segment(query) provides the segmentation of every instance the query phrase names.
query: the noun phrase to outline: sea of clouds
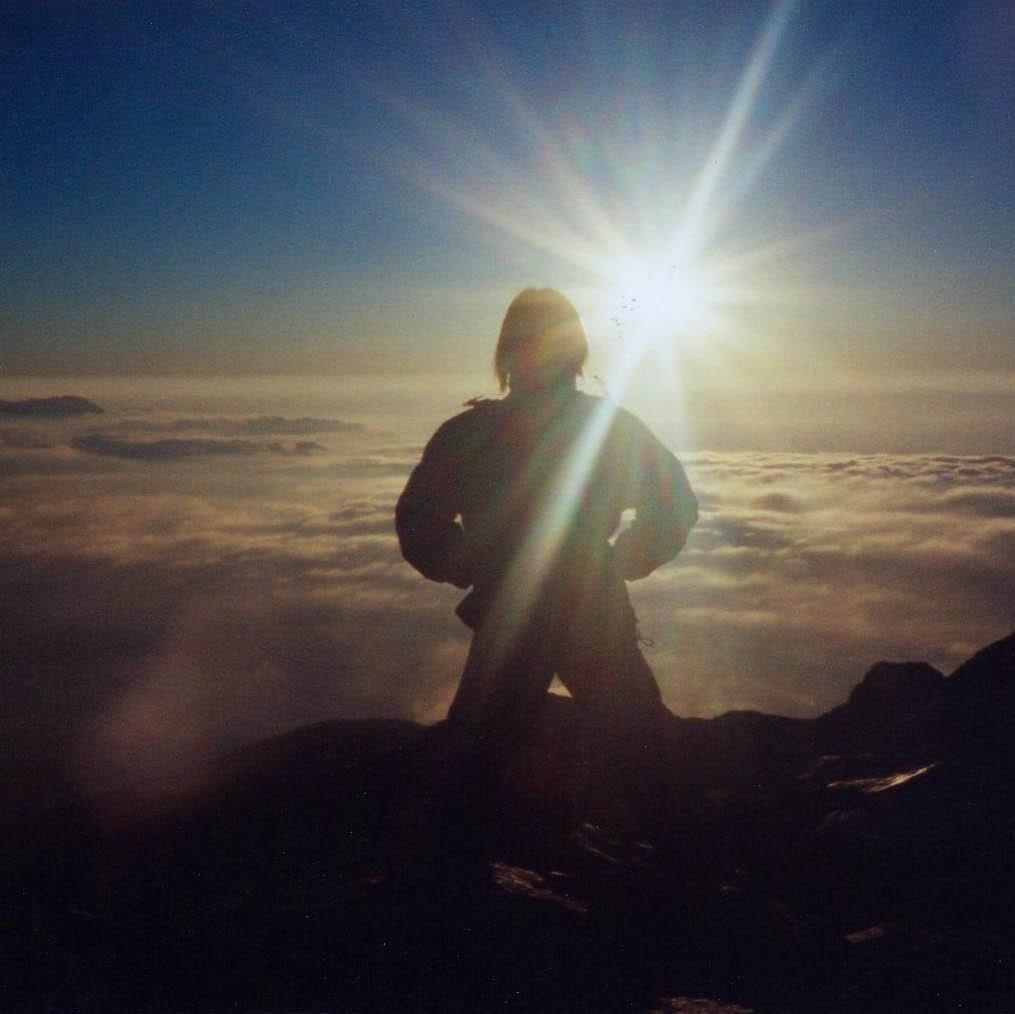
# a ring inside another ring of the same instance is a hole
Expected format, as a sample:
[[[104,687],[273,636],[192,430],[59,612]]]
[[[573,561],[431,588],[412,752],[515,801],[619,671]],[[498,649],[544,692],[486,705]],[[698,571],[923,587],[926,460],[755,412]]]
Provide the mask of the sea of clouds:
[[[396,716],[431,722],[444,715],[464,659],[469,633],[452,614],[460,591],[425,581],[401,560],[392,526],[393,505],[430,429],[425,413],[400,413],[396,397],[388,422],[362,413],[307,411],[229,411],[209,402],[177,408],[139,401],[75,420],[0,420],[0,733],[10,749],[2,767],[15,796],[35,797],[50,781],[88,790],[142,774],[158,781],[198,758],[306,723],[345,717]],[[702,518],[680,558],[631,588],[650,660],[670,708],[682,715],[711,715],[739,707],[793,715],[817,715],[841,702],[870,666],[880,660],[928,659],[945,671],[1012,628],[1015,581],[1015,458],[1002,455],[695,453],[682,456],[702,506]]]

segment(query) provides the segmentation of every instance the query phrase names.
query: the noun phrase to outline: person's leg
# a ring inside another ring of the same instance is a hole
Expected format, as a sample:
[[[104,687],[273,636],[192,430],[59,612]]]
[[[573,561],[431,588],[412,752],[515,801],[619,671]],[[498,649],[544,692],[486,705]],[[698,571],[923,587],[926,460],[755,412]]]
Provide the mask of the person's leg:
[[[594,806],[598,806],[603,819],[615,823],[619,828],[652,836],[666,816],[665,774],[662,737],[665,711],[652,671],[633,638],[622,644],[587,644],[563,658],[558,672],[582,714],[590,742],[591,769],[590,776]]]
[[[443,807],[442,834],[480,840],[496,819],[496,805],[501,796],[507,767],[527,747],[538,720],[553,673],[551,663],[537,636],[531,636],[514,645],[509,653],[493,652],[480,631],[474,639],[458,691],[450,707],[447,722],[448,748],[444,773],[445,802]]]
[[[457,748],[469,752],[480,749],[493,754],[511,747],[513,738],[525,735],[539,710],[553,675],[552,664],[545,640],[536,632],[518,640],[507,649],[480,629],[474,637],[458,689],[449,709],[447,720],[450,734]]]

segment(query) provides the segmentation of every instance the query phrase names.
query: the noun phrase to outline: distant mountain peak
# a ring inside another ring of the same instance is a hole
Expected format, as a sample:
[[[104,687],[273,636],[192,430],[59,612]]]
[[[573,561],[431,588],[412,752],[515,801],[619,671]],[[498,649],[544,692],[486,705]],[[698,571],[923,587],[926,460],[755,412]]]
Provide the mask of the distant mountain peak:
[[[913,712],[926,704],[942,690],[946,678],[939,670],[925,662],[896,662],[880,661],[870,668],[861,681],[852,691],[847,702],[848,706],[865,710],[890,711],[896,714]]]
[[[989,681],[995,688],[1003,682],[1006,689],[1015,688],[1015,630],[1005,637],[985,647],[963,663],[955,670],[949,679],[949,685],[960,693],[967,693]]]

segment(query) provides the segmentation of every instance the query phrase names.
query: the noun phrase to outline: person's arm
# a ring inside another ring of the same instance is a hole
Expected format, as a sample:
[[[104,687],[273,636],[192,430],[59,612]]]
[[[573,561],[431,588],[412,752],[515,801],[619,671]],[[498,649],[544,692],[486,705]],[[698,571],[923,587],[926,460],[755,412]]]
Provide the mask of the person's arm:
[[[634,580],[644,577],[679,553],[698,517],[698,504],[682,466],[673,454],[642,424],[632,418],[632,422],[637,428],[634,439],[628,442],[630,477],[630,505],[635,508],[635,517],[630,527],[618,536],[614,544],[614,550],[625,580]]]
[[[471,584],[464,553],[465,533],[456,519],[459,513],[457,500],[459,455],[455,452],[450,423],[445,423],[429,442],[419,463],[414,469],[397,503],[395,515],[396,528],[403,557],[427,579],[439,582],[449,582],[463,589]]]

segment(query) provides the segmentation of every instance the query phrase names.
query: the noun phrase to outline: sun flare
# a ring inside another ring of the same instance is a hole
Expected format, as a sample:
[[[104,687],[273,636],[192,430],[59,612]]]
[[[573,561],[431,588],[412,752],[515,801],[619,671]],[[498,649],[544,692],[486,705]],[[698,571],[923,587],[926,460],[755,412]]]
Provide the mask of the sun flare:
[[[702,264],[662,257],[651,258],[627,256],[619,259],[607,272],[606,295],[612,321],[622,336],[649,347],[654,346],[692,348],[701,343],[716,326],[718,309],[722,301],[722,292],[716,277]]]

